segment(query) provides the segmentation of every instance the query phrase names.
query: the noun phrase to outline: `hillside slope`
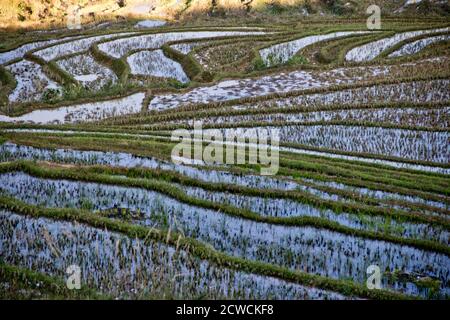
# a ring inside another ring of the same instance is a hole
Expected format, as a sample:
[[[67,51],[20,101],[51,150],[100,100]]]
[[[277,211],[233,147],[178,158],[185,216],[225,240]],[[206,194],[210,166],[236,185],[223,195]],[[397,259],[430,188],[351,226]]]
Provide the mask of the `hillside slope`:
[[[275,15],[288,12],[289,14],[307,16],[315,14],[321,16],[328,15],[363,16],[366,9],[370,4],[380,5],[383,15],[449,15],[448,1],[436,0],[362,0],[358,1],[352,0],[66,0],[0,0],[0,27],[40,27],[62,25],[66,24],[67,19],[77,11],[83,23],[107,20],[115,20],[127,17],[141,18],[156,17],[170,20],[208,14],[210,16],[242,15],[250,13]]]

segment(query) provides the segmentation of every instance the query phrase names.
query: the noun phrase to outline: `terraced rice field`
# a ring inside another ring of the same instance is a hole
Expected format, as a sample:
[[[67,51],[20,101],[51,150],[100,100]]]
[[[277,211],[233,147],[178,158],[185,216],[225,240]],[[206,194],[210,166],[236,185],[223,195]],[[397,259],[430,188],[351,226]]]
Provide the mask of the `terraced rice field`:
[[[75,265],[80,267],[82,290],[75,293],[62,290],[69,297],[223,299],[448,299],[450,292],[450,116],[449,22],[408,23],[392,19],[377,31],[367,30],[365,23],[303,23],[238,27],[222,26],[177,26],[158,21],[122,25],[113,32],[105,29],[26,34],[0,53],[0,287],[7,288],[18,273],[29,280],[25,286],[31,296],[40,291],[31,285],[36,278],[43,279],[41,297],[45,297],[47,287],[64,284],[68,266]],[[259,174],[262,163],[223,164],[183,158],[184,163],[173,162],[170,154],[178,142],[170,136],[178,128],[204,143],[221,143],[210,137],[217,133],[253,139],[279,132],[279,145],[271,149],[279,156],[278,171],[269,176]],[[369,266],[377,266],[381,272],[381,288],[372,289],[367,286]],[[204,128],[199,138],[196,126],[200,121]]]

